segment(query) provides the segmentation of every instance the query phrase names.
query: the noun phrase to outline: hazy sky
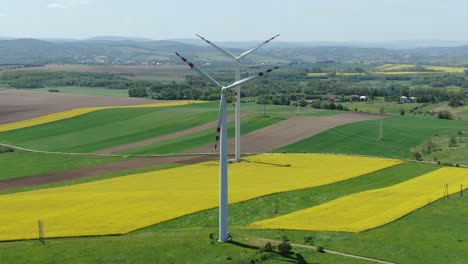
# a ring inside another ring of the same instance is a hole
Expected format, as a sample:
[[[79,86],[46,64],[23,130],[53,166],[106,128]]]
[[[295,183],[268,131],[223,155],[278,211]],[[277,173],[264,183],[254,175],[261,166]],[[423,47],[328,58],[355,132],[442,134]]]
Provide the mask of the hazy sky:
[[[27,37],[82,38],[97,36],[127,36],[157,39],[184,38],[193,38],[195,33],[199,33],[214,41],[239,41],[263,39],[280,32],[282,41],[378,41],[423,39],[468,40],[468,0],[270,0],[238,0],[234,1],[196,0],[192,1],[172,0],[134,0],[130,1],[114,0],[0,0],[0,37]]]

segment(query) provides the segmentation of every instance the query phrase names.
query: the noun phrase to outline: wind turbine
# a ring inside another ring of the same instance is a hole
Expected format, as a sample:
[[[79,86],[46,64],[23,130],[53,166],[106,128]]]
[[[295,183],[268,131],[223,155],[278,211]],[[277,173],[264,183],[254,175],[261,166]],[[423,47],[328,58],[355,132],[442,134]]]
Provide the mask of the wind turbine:
[[[220,143],[220,151],[219,153],[220,165],[219,182],[220,180],[219,205],[219,242],[227,242],[228,240],[228,173],[227,168],[228,164],[227,139],[226,103],[226,91],[233,88],[237,87],[242,84],[250,81],[258,77],[261,77],[279,67],[269,69],[263,72],[259,72],[255,75],[235,82],[227,86],[222,86],[220,83],[183,57],[177,53],[174,53],[194,70],[211,82],[214,85],[221,89],[218,123],[215,148],[217,148],[218,143]]]
[[[240,62],[242,59],[256,50],[274,39],[280,35],[278,34],[265,41],[253,48],[242,53],[241,55],[237,56],[234,55],[225,49],[220,47],[201,36],[197,34],[195,35],[200,38],[227,56],[235,60],[236,64],[235,69],[235,81],[240,81]],[[235,112],[235,161],[240,163],[240,95],[241,97],[240,90],[240,86],[237,86],[235,92],[235,107],[236,105]]]

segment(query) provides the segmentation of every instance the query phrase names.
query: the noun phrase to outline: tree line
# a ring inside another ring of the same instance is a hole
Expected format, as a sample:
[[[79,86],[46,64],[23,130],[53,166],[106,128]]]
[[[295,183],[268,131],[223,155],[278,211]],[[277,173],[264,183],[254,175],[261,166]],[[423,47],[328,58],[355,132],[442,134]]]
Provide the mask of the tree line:
[[[371,99],[378,97],[384,97],[389,101],[399,101],[400,96],[417,97],[418,102],[432,102],[452,100],[454,104],[459,104],[467,95],[463,92],[455,92],[445,88],[440,88],[438,83],[465,87],[466,79],[459,75],[445,75],[423,76],[412,79],[411,84],[419,86],[411,87],[405,82],[381,80],[371,85],[362,80],[363,76],[338,76],[334,78],[318,79],[308,77],[304,69],[289,69],[279,73],[273,73],[267,78],[261,78],[242,87],[241,97],[256,98],[264,104],[288,104],[292,101],[299,101],[304,105],[304,100],[325,99],[331,95],[339,96],[343,102],[352,95],[363,95]],[[154,99],[171,100],[185,99],[190,100],[219,100],[219,89],[198,76],[187,76],[184,81],[160,81],[130,80],[124,75],[101,73],[57,72],[25,71],[13,71],[0,74],[0,81],[16,88],[35,88],[69,86],[96,87],[101,87],[113,89],[127,89],[130,97],[149,97]],[[234,80],[231,72],[219,72],[212,75],[222,83],[228,84]],[[249,72],[243,73],[242,79],[252,74],[258,70],[252,68]],[[227,97],[232,101],[232,90]]]

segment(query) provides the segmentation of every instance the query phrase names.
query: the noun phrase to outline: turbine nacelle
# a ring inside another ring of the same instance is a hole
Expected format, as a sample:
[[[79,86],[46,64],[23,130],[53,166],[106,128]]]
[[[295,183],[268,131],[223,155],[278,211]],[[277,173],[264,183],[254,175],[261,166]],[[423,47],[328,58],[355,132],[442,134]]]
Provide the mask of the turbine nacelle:
[[[209,75],[200,69],[194,64],[186,59],[176,52],[175,54],[183,61],[192,69],[196,71],[207,79],[213,84],[221,89],[220,103],[219,112],[218,125],[216,135],[216,139],[215,150],[219,142],[220,134],[221,130],[226,128],[221,125],[226,117],[225,114],[226,102],[226,98],[225,94],[228,89],[231,89],[241,85],[254,79],[265,75],[272,72],[274,70],[279,68],[279,66],[272,68],[259,72],[255,75],[246,78],[235,82],[227,86],[223,86],[217,81]]]

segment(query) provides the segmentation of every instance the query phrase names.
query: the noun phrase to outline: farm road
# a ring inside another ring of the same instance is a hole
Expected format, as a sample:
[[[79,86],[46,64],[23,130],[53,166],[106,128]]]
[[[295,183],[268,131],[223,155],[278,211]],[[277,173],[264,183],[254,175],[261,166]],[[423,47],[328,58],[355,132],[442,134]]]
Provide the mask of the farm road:
[[[151,104],[165,101],[157,101],[138,98],[122,97],[115,97],[99,96],[43,92],[21,89],[6,89],[0,88],[0,124],[4,124],[45,115],[83,107],[110,106],[127,106],[134,105]]]
[[[242,136],[242,143],[241,150],[245,153],[262,153],[271,151],[309,137],[328,129],[340,125],[360,121],[384,118],[388,116],[374,114],[358,113],[352,113],[339,115],[316,117],[294,117],[289,119]],[[188,164],[217,159],[217,155],[198,155],[194,156],[154,157],[141,157],[129,160],[95,166],[87,168],[80,168],[67,171],[6,180],[0,181],[0,190],[46,184],[75,179],[96,175],[120,171],[135,168],[175,162]],[[213,151],[213,145],[211,145],[193,149],[184,153],[209,153]],[[234,139],[229,140],[229,148],[233,153],[234,147]]]
[[[382,260],[373,258],[356,255],[327,249],[324,249],[324,253],[327,253],[335,255],[362,260],[369,262],[371,262],[383,264],[395,264],[395,263]],[[264,245],[268,242],[275,244],[278,244],[282,242],[280,241],[270,239],[255,237],[251,237],[249,238],[245,238],[245,240],[250,240],[250,243],[254,243],[256,247],[257,246],[260,247]],[[313,250],[317,250],[317,248],[313,246],[307,245],[298,244],[290,243],[293,247],[297,247],[309,249]]]

